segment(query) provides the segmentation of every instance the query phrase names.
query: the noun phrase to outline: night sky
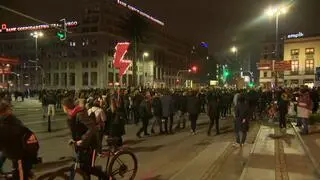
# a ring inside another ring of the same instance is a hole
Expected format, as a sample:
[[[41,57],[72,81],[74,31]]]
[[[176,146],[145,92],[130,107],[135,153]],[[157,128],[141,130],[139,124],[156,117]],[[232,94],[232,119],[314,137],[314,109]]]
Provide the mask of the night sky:
[[[289,0],[285,1],[265,0],[201,0],[197,1],[191,0],[122,0],[136,6],[166,23],[166,27],[170,33],[184,39],[196,42],[204,41],[209,43],[210,52],[222,51],[234,44],[245,47],[259,42],[264,38],[266,34],[274,34],[274,20],[262,17],[264,10],[270,5],[281,2],[291,2],[292,5],[288,14],[280,18],[280,32],[296,32],[313,33],[320,32],[320,24],[317,18],[320,14],[320,0]],[[62,17],[72,17],[81,13],[78,11],[72,11],[77,8],[78,0],[56,0],[52,1],[34,0],[23,1],[21,0],[1,0],[0,4],[5,5],[9,7],[50,22],[58,19]],[[17,16],[12,16],[0,9],[0,22],[4,21],[9,24],[19,24],[25,21]]]

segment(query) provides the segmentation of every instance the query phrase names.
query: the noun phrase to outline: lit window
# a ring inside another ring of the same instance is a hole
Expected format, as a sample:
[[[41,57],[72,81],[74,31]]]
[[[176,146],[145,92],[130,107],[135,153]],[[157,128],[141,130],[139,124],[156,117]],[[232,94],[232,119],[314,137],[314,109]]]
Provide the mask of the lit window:
[[[299,49],[292,49],[291,51],[291,55],[299,55]]]
[[[291,61],[291,67],[292,65],[291,70],[293,72],[298,72],[299,68],[299,61]]]
[[[314,54],[315,52],[314,48],[306,48],[305,50],[305,54]]]
[[[313,59],[309,59],[307,60],[306,61],[305,70],[307,73],[314,72],[314,60]]]

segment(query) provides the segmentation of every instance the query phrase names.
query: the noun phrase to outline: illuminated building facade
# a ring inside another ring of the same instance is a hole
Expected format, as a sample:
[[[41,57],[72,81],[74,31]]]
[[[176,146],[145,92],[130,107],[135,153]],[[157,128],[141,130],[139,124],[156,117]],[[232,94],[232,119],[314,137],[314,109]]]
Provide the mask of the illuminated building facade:
[[[0,55],[11,57],[17,57],[23,61],[14,71],[23,74],[22,84],[28,85],[31,89],[39,89],[42,81],[46,88],[52,89],[63,88],[73,89],[94,88],[102,88],[111,87],[119,81],[118,76],[118,70],[113,68],[112,64],[115,45],[119,42],[129,41],[124,35],[123,25],[127,20],[128,14],[133,13],[138,13],[131,8],[127,8],[115,1],[103,1],[97,0],[93,2],[89,1],[83,4],[82,16],[70,21],[69,33],[65,41],[60,41],[55,35],[56,29],[52,29],[43,30],[44,37],[38,39],[38,55],[43,71],[38,68],[36,72],[35,63],[28,60],[35,60],[35,42],[33,38],[28,35],[33,31],[25,31],[17,33],[0,33]],[[177,72],[182,69],[186,69],[189,64],[188,55],[190,52],[188,44],[181,41],[169,35],[165,32],[165,28],[160,20],[156,21],[141,11],[139,14],[146,19],[150,27],[146,34],[148,40],[143,43],[139,43],[139,48],[137,54],[137,82],[133,83],[132,66],[122,80],[124,86],[138,84],[142,84],[143,71],[145,73],[146,81],[145,85],[152,87],[170,87],[175,86]],[[134,59],[133,42],[128,53],[128,59]],[[147,51],[150,55],[144,59],[144,66],[142,54]],[[40,78],[43,73],[45,78]]]
[[[316,68],[320,66],[320,35],[314,35],[312,36],[308,36],[293,38],[285,40],[284,45],[284,60],[291,60],[291,71],[286,71],[284,74],[284,81],[286,86],[295,87],[302,85],[306,85],[312,88],[318,81],[315,80],[316,75]]]

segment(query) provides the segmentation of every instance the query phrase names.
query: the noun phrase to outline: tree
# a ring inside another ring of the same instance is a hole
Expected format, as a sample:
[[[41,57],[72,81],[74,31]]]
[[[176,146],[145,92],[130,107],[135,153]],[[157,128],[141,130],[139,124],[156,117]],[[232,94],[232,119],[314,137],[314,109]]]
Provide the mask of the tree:
[[[135,86],[137,82],[136,78],[137,72],[137,68],[136,64],[138,59],[139,45],[141,42],[145,42],[147,39],[146,31],[147,32],[149,28],[149,25],[147,21],[142,17],[136,13],[131,12],[125,19],[124,23],[122,27],[124,33],[124,37],[128,38],[132,42],[132,48],[134,48],[133,70],[133,81]]]

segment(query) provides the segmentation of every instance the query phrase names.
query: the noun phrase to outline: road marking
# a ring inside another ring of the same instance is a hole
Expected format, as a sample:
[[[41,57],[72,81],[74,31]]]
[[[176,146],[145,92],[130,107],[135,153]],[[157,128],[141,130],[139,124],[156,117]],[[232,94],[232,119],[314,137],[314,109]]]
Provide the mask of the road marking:
[[[42,120],[44,121],[38,121],[26,123],[23,124],[27,125],[30,125],[41,124],[49,122],[46,120]],[[55,120],[51,121],[53,124],[53,122],[66,121],[65,119],[61,120]]]

